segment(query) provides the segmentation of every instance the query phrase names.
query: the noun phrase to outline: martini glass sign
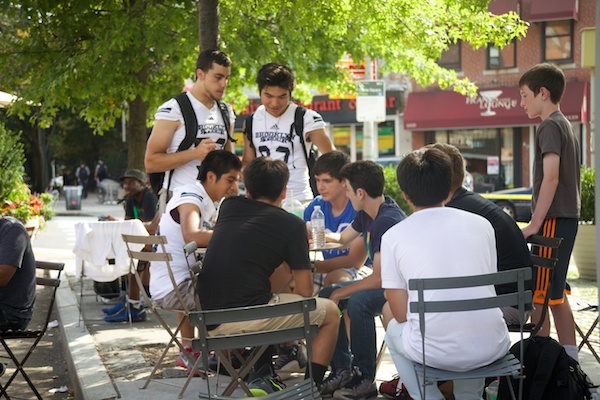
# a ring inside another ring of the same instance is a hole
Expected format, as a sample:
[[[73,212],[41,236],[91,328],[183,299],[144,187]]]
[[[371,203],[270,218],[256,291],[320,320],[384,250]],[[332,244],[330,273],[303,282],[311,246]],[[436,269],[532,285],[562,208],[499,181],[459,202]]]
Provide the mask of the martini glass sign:
[[[499,97],[503,92],[502,90],[486,90],[479,93],[482,98],[487,105],[486,111],[482,112],[480,116],[495,116],[496,112],[491,109],[492,105]]]

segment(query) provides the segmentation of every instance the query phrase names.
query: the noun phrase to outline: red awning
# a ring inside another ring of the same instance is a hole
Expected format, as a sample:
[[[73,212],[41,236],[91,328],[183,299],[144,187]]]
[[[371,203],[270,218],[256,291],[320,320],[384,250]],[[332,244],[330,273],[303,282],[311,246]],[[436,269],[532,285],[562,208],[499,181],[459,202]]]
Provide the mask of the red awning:
[[[404,127],[408,130],[434,130],[468,128],[497,127],[525,126],[536,125],[542,121],[538,118],[530,120],[520,106],[520,98],[519,89],[515,86],[480,90],[476,98],[471,99],[455,92],[446,91],[426,92],[413,92],[408,95],[404,118]],[[567,84],[565,93],[561,102],[561,110],[571,122],[588,122],[589,99],[589,86],[588,82],[572,82]]]
[[[519,13],[518,4],[518,0],[491,0],[488,9],[490,13],[494,14],[499,15],[507,13],[510,11],[515,11],[513,12]]]
[[[530,12],[528,21],[533,22],[548,21],[561,20],[578,19],[578,0],[532,0]]]

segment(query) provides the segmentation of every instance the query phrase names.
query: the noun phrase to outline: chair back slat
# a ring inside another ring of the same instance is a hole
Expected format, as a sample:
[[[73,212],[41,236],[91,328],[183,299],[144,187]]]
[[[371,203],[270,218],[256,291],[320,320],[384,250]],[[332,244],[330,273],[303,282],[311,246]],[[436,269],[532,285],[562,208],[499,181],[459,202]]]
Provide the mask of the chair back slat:
[[[417,279],[409,280],[409,290],[417,290],[418,285],[422,284],[424,290],[431,290],[464,288],[489,285],[494,285],[519,282],[518,281],[522,273],[522,279],[527,280],[531,279],[532,273],[530,268],[515,269],[479,275],[452,277]]]
[[[169,261],[169,262],[173,261],[171,253],[155,252],[149,252],[128,250],[128,254],[130,258],[137,260],[151,262],[165,262]]]

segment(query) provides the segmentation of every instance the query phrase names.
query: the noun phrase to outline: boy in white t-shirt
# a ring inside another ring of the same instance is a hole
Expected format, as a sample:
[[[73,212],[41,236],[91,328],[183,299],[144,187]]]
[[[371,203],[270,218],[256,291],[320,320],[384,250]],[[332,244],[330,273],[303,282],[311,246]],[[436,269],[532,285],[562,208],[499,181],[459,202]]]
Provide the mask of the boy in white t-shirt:
[[[183,248],[186,243],[195,241],[199,247],[207,247],[212,235],[217,216],[217,206],[223,197],[236,190],[242,164],[237,156],[227,150],[215,150],[208,154],[199,168],[198,179],[195,183],[182,186],[175,191],[172,198],[167,204],[166,210],[159,224],[159,234],[166,236],[168,242],[164,249],[172,255],[171,268],[180,293],[183,295],[187,308],[192,310],[196,308],[194,296],[195,288],[190,276]],[[150,278],[150,291],[154,301],[159,308],[183,309],[169,277],[166,265],[160,262],[153,262]],[[191,349],[191,341],[194,336],[194,327],[186,320],[181,328],[182,342],[188,353],[197,359],[199,355]],[[192,366],[190,356],[179,355],[178,364],[190,371]],[[194,262],[193,256],[190,256],[189,265]],[[184,318],[184,313],[179,313],[179,319]]]
[[[458,209],[444,207],[444,202],[448,196],[452,182],[451,158],[439,149],[431,148],[414,152],[404,157],[397,169],[398,183],[414,213],[401,223],[390,228],[383,236],[381,246],[381,266],[382,284],[394,317],[387,327],[386,342],[403,383],[413,399],[421,399],[419,387],[421,383],[416,379],[412,361],[422,362],[421,334],[419,327],[419,316],[410,312],[407,305],[412,301],[416,301],[416,292],[407,290],[409,279],[462,276],[497,272],[494,230],[489,222],[481,216]],[[427,314],[426,348],[427,366],[456,371],[465,371],[485,365],[505,354],[510,344],[510,339],[500,308],[459,313]],[[464,400],[481,399],[484,385],[484,379],[454,380],[454,398]],[[460,292],[460,299],[470,296],[477,298],[495,295],[494,286],[471,289],[469,293]],[[452,300],[456,295],[456,291],[427,291],[427,299]],[[428,399],[444,400],[435,382],[431,382],[426,389]]]

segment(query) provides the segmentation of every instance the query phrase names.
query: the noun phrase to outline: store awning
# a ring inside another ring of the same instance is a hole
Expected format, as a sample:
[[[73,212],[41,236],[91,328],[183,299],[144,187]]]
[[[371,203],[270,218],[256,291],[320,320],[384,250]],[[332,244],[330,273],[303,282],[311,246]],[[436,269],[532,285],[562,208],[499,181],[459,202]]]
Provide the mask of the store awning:
[[[528,21],[533,22],[550,21],[561,20],[578,19],[578,0],[532,0],[529,18]]]
[[[499,15],[507,13],[510,11],[513,11],[519,13],[518,4],[518,0],[491,0],[489,4],[488,11],[495,15]]]
[[[17,97],[11,94],[4,92],[0,91],[0,108],[2,108],[6,107],[17,100]]]
[[[536,125],[541,122],[539,118],[529,119],[520,105],[520,98],[519,89],[515,86],[479,90],[476,98],[469,98],[455,92],[446,91],[426,92],[413,92],[408,95],[404,118],[404,127],[408,130],[434,130],[468,128],[525,126]],[[587,122],[589,110],[589,84],[585,82],[572,82],[567,85],[561,104],[561,110],[571,122]]]

